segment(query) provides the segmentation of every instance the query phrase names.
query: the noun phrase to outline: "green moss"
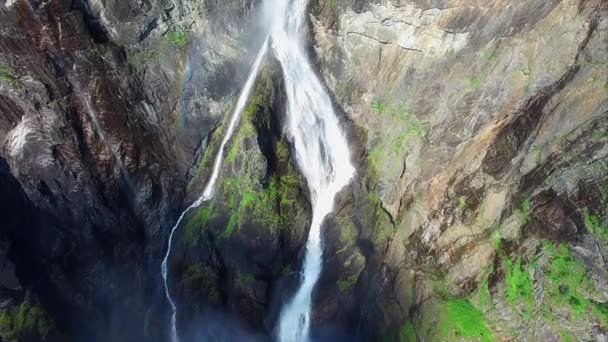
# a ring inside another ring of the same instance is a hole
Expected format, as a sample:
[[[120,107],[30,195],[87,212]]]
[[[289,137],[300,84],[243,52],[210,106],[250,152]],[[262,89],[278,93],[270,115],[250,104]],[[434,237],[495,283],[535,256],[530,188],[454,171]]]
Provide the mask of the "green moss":
[[[530,196],[527,196],[522,202],[520,208],[516,210],[516,213],[520,219],[523,225],[524,225],[530,222],[531,218]]]
[[[201,235],[201,233],[204,229],[208,221],[213,217],[215,209],[211,203],[210,205],[199,207],[194,215],[190,216],[186,224],[184,231],[184,238],[187,244],[191,246],[196,246],[199,242]]]
[[[562,342],[574,342],[576,341],[571,333],[566,331],[562,331],[560,334]]]
[[[16,86],[18,83],[17,79],[15,75],[15,71],[10,66],[6,65],[0,64],[0,81],[7,83],[12,86]]]
[[[34,333],[43,340],[48,336],[53,329],[53,325],[40,306],[34,305],[27,301],[25,301],[17,307],[9,310],[0,310],[0,336],[4,339],[11,340],[15,339],[19,340],[24,336]]]
[[[502,262],[505,273],[505,281],[506,287],[505,292],[505,296],[508,302],[513,305],[523,304],[521,311],[522,317],[527,317],[531,312],[534,306],[533,285],[529,270],[524,264],[523,266],[519,257],[514,261],[504,255],[502,257]]]
[[[461,197],[458,198],[458,207],[459,209],[464,210],[466,206],[466,198],[461,196]]]
[[[399,333],[399,338],[400,336],[399,342],[416,342],[416,335],[414,325],[410,322],[409,321],[407,322],[401,326]]]
[[[550,261],[547,267],[546,274],[545,291],[548,305],[560,308],[568,307],[574,318],[580,317],[580,316],[590,304],[584,293],[589,292],[593,290],[593,285],[586,276],[586,271],[585,266],[571,255],[569,249],[565,244],[555,245],[548,241],[543,241],[543,251],[548,257]]]
[[[439,320],[437,324],[438,336],[440,340],[452,341],[458,338],[462,338],[477,339],[481,341],[495,341],[490,331],[487,327],[483,313],[472,305],[467,299],[459,298],[450,298],[443,301],[441,306],[442,310]]]
[[[188,291],[192,293],[200,293],[202,294],[211,300],[220,300],[220,294],[218,290],[218,274],[209,266],[201,262],[196,262],[196,263],[189,265],[182,274],[181,285]],[[198,307],[198,302],[194,306]]]
[[[159,40],[147,47],[142,49],[127,48],[127,60],[132,69],[137,72],[143,71],[150,64],[159,61],[164,55],[175,51],[175,48],[182,48],[187,45],[188,37],[188,32],[182,31],[169,31]],[[170,51],[165,51],[168,46]]]
[[[608,303],[591,302],[591,310],[592,314],[598,321],[602,327],[607,328],[608,328]]]
[[[168,31],[163,38],[164,42],[172,45],[178,47],[182,47],[186,45],[187,44],[188,32],[184,31]]]
[[[357,274],[339,279],[337,283],[340,292],[344,293],[350,291],[356,284],[358,280],[358,274]]]
[[[291,221],[289,214],[290,208],[294,204],[297,193],[296,185],[298,182],[295,174],[290,173],[282,177],[272,176],[267,184],[259,191],[255,190],[251,183],[232,177],[226,177],[223,182],[222,191],[224,195],[225,203],[230,213],[230,219],[222,235],[223,238],[230,237],[236,228],[240,227],[246,219],[253,223],[261,225],[275,233],[278,227],[286,224]]]
[[[384,159],[384,153],[382,144],[376,144],[368,154],[367,159],[370,167],[374,172],[380,169]]]
[[[501,248],[501,244],[502,238],[498,229],[497,229],[492,233],[491,238],[491,242],[495,249],[498,250]]]
[[[252,287],[252,286],[255,282],[255,278],[253,274],[242,272],[238,272],[237,271],[235,280],[237,287],[244,288],[248,289]]]
[[[468,84],[471,89],[476,90],[480,88],[481,82],[481,77],[479,76],[478,76],[471,78],[467,78],[467,80]]]
[[[487,61],[492,63],[496,61],[497,57],[497,52],[498,48],[496,47],[492,47],[488,49],[487,49],[485,53],[484,52],[484,57]]]
[[[383,103],[378,100],[377,100],[373,102],[372,103],[371,107],[373,111],[375,111],[379,113],[383,113],[385,111],[385,107]]]
[[[494,306],[491,294],[489,290],[489,274],[493,272],[490,271],[485,273],[476,291],[476,295],[478,302],[478,307],[484,312],[491,310]]]
[[[584,223],[587,231],[598,239],[608,244],[608,224],[606,224],[606,218],[603,223],[599,216],[594,215],[590,214],[586,208],[584,211]]]

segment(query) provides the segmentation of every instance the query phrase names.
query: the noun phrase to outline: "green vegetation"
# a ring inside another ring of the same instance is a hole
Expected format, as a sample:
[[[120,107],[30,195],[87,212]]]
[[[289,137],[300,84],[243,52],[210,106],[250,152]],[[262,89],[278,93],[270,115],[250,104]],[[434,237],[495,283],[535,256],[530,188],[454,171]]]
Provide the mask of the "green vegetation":
[[[372,169],[373,170],[377,170],[381,166],[385,156],[383,152],[383,147],[381,144],[377,144],[368,154],[367,159],[369,164]]]
[[[586,271],[585,266],[571,255],[569,249],[565,244],[555,245],[548,241],[543,241],[543,251],[549,259],[549,263],[546,270],[546,280],[544,284],[546,301],[548,306],[545,311],[553,311],[557,308],[568,308],[571,316],[575,318],[579,317],[589,307],[591,303],[585,294],[593,292],[593,285],[586,275]]]
[[[502,238],[498,229],[495,229],[491,236],[491,241],[496,250],[499,250],[501,247],[501,242]]]
[[[31,304],[29,301],[25,301],[17,307],[9,310],[0,310],[0,335],[3,339],[10,340],[19,340],[25,335],[35,332],[41,339],[45,339],[53,329],[53,324],[47,317],[40,306]]]
[[[209,266],[201,262],[197,262],[190,265],[184,270],[181,281],[181,285],[188,291],[200,291],[211,300],[220,300],[220,294],[218,290],[218,274]],[[194,305],[197,306],[198,302]]]
[[[478,303],[481,310],[485,312],[493,308],[494,306],[491,294],[489,290],[489,276],[491,271],[485,273],[476,291]]]
[[[201,237],[201,234],[207,223],[213,217],[215,209],[212,203],[207,206],[199,207],[194,215],[190,216],[186,224],[184,232],[184,238],[186,242],[189,246],[197,246]]]
[[[356,284],[358,279],[358,274],[354,274],[356,275],[352,275],[339,279],[337,283],[339,290],[343,293],[350,291]]]
[[[235,282],[237,286],[243,289],[250,289],[255,282],[255,278],[253,274],[242,272],[236,272]]]
[[[165,42],[174,46],[178,47],[182,47],[186,45],[187,44],[188,32],[184,31],[168,31],[163,38],[164,42]]]
[[[385,111],[385,107],[383,103],[378,100],[374,100],[376,101],[372,102],[372,110],[373,110],[381,114]]]
[[[603,223],[601,218],[595,215],[590,214],[586,208],[584,211],[584,223],[586,228],[588,232],[594,236],[599,240],[605,242],[603,243],[608,243],[608,225],[605,219]]]
[[[17,84],[17,80],[15,76],[15,71],[10,66],[6,65],[0,64],[0,81],[6,82],[7,83],[12,86],[18,85]]]
[[[520,208],[516,210],[516,214],[520,219],[522,223],[522,225],[525,225],[529,223],[531,219],[531,211],[530,200],[530,196],[527,196],[522,202]]]
[[[161,57],[161,53],[168,47],[173,48],[170,50],[181,49],[187,45],[189,32],[184,31],[169,31],[159,40],[146,48],[137,50],[138,49],[127,48],[127,59],[130,66],[137,72],[144,70],[150,63],[158,61]]]
[[[547,322],[555,322],[555,315],[566,316],[574,322],[578,322],[582,318],[599,321],[601,324],[608,325],[608,317],[605,313],[608,309],[606,304],[595,302],[591,299],[596,291],[591,280],[586,275],[585,266],[571,255],[569,248],[564,244],[557,245],[545,239],[540,246],[541,261],[525,264],[519,256],[513,260],[509,258],[501,250],[501,259],[504,271],[505,297],[508,303],[514,306],[524,320],[536,317],[539,313]],[[534,295],[534,282],[542,288],[544,294],[541,302],[536,302]],[[538,275],[536,279],[531,278],[533,272]],[[483,281],[481,287],[485,286]]]
[[[440,340],[451,341],[461,338],[479,339],[481,341],[494,341],[494,339],[489,329],[488,329],[482,312],[473,306],[467,299],[459,298],[448,298],[441,303],[442,312],[437,312],[440,316],[437,326],[437,332]]]
[[[505,292],[505,296],[508,302],[513,305],[520,303],[524,306],[521,311],[522,317],[527,317],[531,312],[534,307],[533,284],[528,267],[523,266],[519,257],[514,261],[504,255],[502,257],[502,262],[505,273],[505,283],[506,287]]]
[[[143,49],[138,51],[133,49],[127,49],[127,59],[130,66],[137,72],[142,71],[152,62],[157,60],[159,56],[158,51],[154,48],[147,49]]]
[[[416,342],[416,335],[414,325],[410,322],[409,321],[407,322],[401,326],[399,333],[400,338],[399,342]]]
[[[477,76],[473,78],[467,78],[468,83],[470,88],[476,90],[480,87],[481,83],[482,80],[480,76]]]
[[[532,148],[532,153],[536,154],[534,156],[535,165],[538,166],[541,164],[543,155],[546,148],[546,146],[545,144],[542,144],[538,145],[534,145]]]
[[[466,198],[462,196],[458,198],[458,208],[462,210],[464,210],[466,206]]]
[[[484,52],[484,57],[487,61],[492,63],[496,61],[497,57],[497,52],[498,48],[494,46],[486,50],[485,54]]]
[[[246,222],[258,225],[267,229],[273,234],[281,227],[286,226],[294,220],[293,214],[295,201],[300,191],[300,181],[290,159],[290,153],[286,140],[273,141],[274,154],[276,158],[278,172],[267,176],[261,184],[259,179],[266,163],[262,154],[257,148],[249,148],[243,141],[256,138],[256,132],[268,132],[271,128],[271,114],[268,101],[272,85],[267,73],[263,69],[258,83],[245,108],[237,130],[228,147],[224,162],[225,174],[218,188],[217,201],[214,201],[214,208],[203,208],[189,220],[185,235],[188,240],[200,233],[206,222],[223,213],[227,213],[227,222],[217,222],[225,229],[219,234],[221,239],[229,238]],[[207,165],[208,160],[202,165]]]
[[[384,114],[396,121],[396,128],[393,134],[388,133],[386,137],[380,137],[379,141],[374,146],[369,153],[367,159],[372,170],[377,170],[383,167],[388,149],[393,153],[398,154],[407,149],[408,143],[412,138],[425,136],[427,131],[427,124],[422,121],[410,110],[408,105],[403,102],[388,106],[377,100],[372,103],[372,110],[380,114]]]

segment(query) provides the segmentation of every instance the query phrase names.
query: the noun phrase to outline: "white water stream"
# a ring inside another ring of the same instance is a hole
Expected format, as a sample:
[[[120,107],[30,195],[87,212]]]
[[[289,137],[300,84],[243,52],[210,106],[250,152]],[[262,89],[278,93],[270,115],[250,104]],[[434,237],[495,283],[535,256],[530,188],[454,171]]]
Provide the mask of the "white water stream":
[[[346,138],[341,128],[330,99],[308,60],[305,48],[307,0],[269,0],[275,17],[270,36],[273,51],[280,63],[283,71],[288,102],[288,126],[289,134],[295,148],[295,158],[300,169],[307,181],[313,206],[313,216],[306,247],[300,287],[292,299],[282,308],[276,337],[282,342],[303,342],[309,339],[310,318],[312,294],[322,269],[322,249],[321,226],[326,216],[333,211],[335,196],[342,188],[348,184],[355,173],[355,169],[350,160],[350,154]],[[255,81],[262,59],[267,51],[268,37],[259,52],[246,83],[239,97],[229,125],[214,162],[212,174],[201,197],[183,212],[170,233],[167,252],[161,266],[161,271],[164,282],[166,297],[172,308],[171,329],[171,342],[179,342],[176,327],[176,306],[170,294],[167,282],[167,261],[170,254],[173,237],[186,213],[212,197],[224,154],[224,147],[233,134]]]
[[[171,296],[167,282],[168,269],[167,264],[171,249],[174,234],[185,215],[190,210],[199,206],[205,201],[209,200],[214,195],[215,185],[217,180],[224,156],[224,148],[232,136],[236,128],[240,118],[256,79],[260,65],[267,51],[268,45],[268,37],[260,49],[252,67],[246,82],[240,94],[235,108],[230,119],[228,127],[221,143],[213,165],[212,173],[202,194],[195,202],[182,212],[178,220],[171,230],[168,242],[167,251],[161,265],[161,272],[164,283],[166,297],[171,307],[172,312],[171,321],[171,342],[179,342],[176,325],[176,305]]]
[[[275,0],[275,11],[284,20],[276,22],[271,32],[272,48],[282,67],[288,101],[288,130],[295,147],[297,164],[307,181],[313,206],[313,216],[307,243],[300,286],[292,300],[285,305],[280,314],[277,336],[281,342],[300,342],[309,340],[310,317],[312,294],[322,269],[322,250],[321,227],[323,220],[333,209],[336,194],[349,183],[355,172],[355,168],[351,163],[347,140],[341,128],[330,99],[308,60],[305,48],[307,0]]]

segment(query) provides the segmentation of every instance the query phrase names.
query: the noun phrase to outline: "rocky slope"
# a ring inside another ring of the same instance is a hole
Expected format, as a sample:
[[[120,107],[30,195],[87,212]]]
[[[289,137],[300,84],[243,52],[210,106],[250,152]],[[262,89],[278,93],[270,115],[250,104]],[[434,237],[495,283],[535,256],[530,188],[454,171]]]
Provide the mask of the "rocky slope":
[[[342,117],[358,172],[351,185],[339,195],[336,211],[325,221],[325,269],[314,297],[313,334],[319,340],[427,341],[438,340],[606,340],[608,336],[608,79],[608,6],[601,0],[530,1],[420,0],[407,1],[315,0],[310,3],[310,52]],[[0,239],[0,336],[7,341],[70,340],[155,341],[167,339],[168,313],[158,269],[169,231],[181,210],[202,192],[230,112],[260,41],[256,1],[134,1],[0,0],[0,175],[3,221]],[[178,305],[178,327],[184,341],[206,337],[242,340],[269,340],[280,306],[295,288],[310,216],[306,187],[292,156],[292,147],[283,127],[285,101],[280,70],[270,54],[226,154],[216,197],[190,213],[180,228],[169,264],[170,287]]]

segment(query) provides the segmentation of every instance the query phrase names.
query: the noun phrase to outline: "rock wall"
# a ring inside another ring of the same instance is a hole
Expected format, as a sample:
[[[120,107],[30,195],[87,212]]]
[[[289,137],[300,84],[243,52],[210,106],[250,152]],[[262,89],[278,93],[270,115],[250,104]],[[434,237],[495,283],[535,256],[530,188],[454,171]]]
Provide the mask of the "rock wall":
[[[54,1],[2,0],[0,4],[0,135],[1,155],[7,162],[2,174],[3,188],[3,216],[7,217],[8,225],[2,225],[3,261],[15,265],[20,287],[2,307],[2,336],[7,339],[26,340],[30,334],[26,327],[15,328],[8,323],[18,318],[20,304],[31,290],[37,295],[27,303],[40,301],[63,340],[156,341],[166,335],[168,317],[159,272],[160,259],[166,247],[167,233],[179,214],[187,192],[186,186],[193,173],[191,169],[206,149],[206,142],[232,101],[250,61],[247,47],[240,43],[242,31],[250,26],[252,4],[246,1],[232,2],[229,7],[215,2],[169,1]],[[41,339],[51,340],[56,335],[44,334]]]
[[[359,280],[368,297],[367,322],[377,321],[382,332],[389,326],[387,338],[424,339],[486,338],[524,340],[582,338],[600,340],[606,337],[606,239],[607,135],[608,109],[606,64],[608,25],[606,4],[592,1],[508,2],[443,1],[315,1],[313,7],[314,51],[328,86],[354,126],[363,131],[353,139],[365,149],[361,157],[368,173],[361,174],[372,199],[376,196],[390,224],[374,226],[376,239],[371,241],[381,261],[368,263]],[[581,285],[577,292],[564,276],[568,272],[576,273]],[[476,329],[464,323],[484,319],[484,329]],[[557,271],[561,257],[572,263]]]

